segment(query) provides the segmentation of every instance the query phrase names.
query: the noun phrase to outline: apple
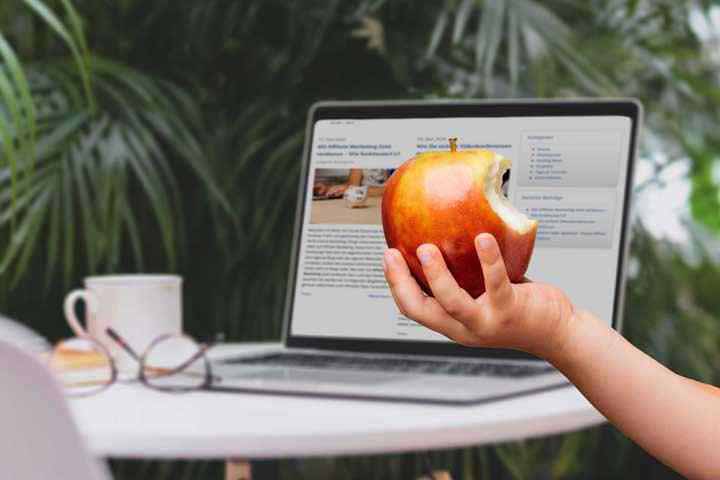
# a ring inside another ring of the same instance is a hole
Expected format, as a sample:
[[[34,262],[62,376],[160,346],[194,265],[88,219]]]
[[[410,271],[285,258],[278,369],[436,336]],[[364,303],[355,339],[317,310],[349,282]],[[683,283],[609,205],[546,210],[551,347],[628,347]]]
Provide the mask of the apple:
[[[449,269],[460,286],[474,297],[480,296],[485,290],[481,267],[474,245],[475,236],[484,232],[492,234],[498,242],[510,280],[516,283],[523,280],[533,251],[538,222],[529,218],[514,207],[502,191],[503,174],[511,168],[510,160],[490,150],[457,150],[457,139],[450,138],[450,151],[436,151],[420,153],[400,166],[386,183],[382,201],[382,220],[385,237],[389,247],[398,249],[404,257],[413,275],[426,293],[432,295],[416,253],[418,246],[427,243],[435,244],[441,251]]]

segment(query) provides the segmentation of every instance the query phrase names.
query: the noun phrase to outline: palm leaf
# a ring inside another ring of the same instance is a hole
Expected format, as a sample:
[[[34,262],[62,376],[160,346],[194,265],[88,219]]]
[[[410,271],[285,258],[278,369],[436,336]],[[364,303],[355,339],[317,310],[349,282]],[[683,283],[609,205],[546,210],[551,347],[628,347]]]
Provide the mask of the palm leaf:
[[[35,135],[35,109],[29,93],[28,81],[15,53],[0,31],[0,59],[2,63],[0,67],[0,92],[3,100],[4,108],[0,109],[0,139],[11,174],[12,181],[10,187],[13,195],[17,195],[18,183],[18,165],[23,155],[27,155],[30,151]]]
[[[587,90],[595,94],[617,94],[613,82],[602,72],[597,69],[575,48],[576,38],[569,26],[553,11],[542,3],[535,0],[488,0],[483,2],[449,1],[439,13],[432,32],[426,56],[434,58],[436,66],[445,67],[449,58],[456,69],[469,72],[472,79],[468,84],[465,95],[475,95],[481,90],[488,95],[494,95],[494,84],[499,80],[508,84],[511,91],[516,91],[521,67],[542,62],[557,62]],[[450,13],[455,19],[451,39],[446,49],[440,49]],[[502,44],[507,44],[507,55],[504,59],[507,66],[507,72],[498,71]],[[477,16],[477,30],[467,34],[468,17]],[[585,13],[587,8],[570,2],[567,7]],[[474,59],[471,66],[464,61],[469,51]]]
[[[429,43],[427,48],[426,55],[427,58],[432,58],[436,53],[448,24],[449,14],[448,10],[442,10],[438,16],[431,34]]]
[[[75,61],[76,66],[81,78],[90,110],[94,110],[94,105],[95,101],[92,94],[91,75],[88,66],[89,55],[79,16],[71,3],[67,0],[62,0],[63,6],[69,18],[73,32],[71,33],[52,10],[47,7],[41,0],[23,0],[25,4],[41,18],[49,28],[59,36],[70,50]]]
[[[452,44],[458,44],[463,36],[472,11],[472,7],[475,0],[462,0],[455,13],[455,17],[452,35]]]
[[[156,229],[169,267],[174,270],[178,256],[179,233],[182,223],[182,204],[174,168],[170,168],[170,158],[180,158],[212,194],[212,199],[222,198],[219,188],[203,160],[203,153],[194,134],[183,121],[188,99],[179,102],[173,94],[178,91],[163,88],[165,83],[104,59],[91,59],[97,115],[92,114],[73,90],[81,74],[64,62],[46,66],[42,72],[29,68],[36,80],[30,84],[38,90],[36,97],[39,112],[38,171],[30,177],[28,190],[17,198],[18,235],[27,240],[44,230],[52,243],[44,249],[48,263],[62,263],[66,280],[72,277],[78,267],[87,272],[105,271],[118,263],[126,250],[132,256],[138,269],[143,265],[143,246],[153,237],[147,233]],[[39,254],[36,242],[27,241],[21,253],[15,243],[0,251],[3,266],[16,280],[22,277],[30,258]],[[0,189],[13,179],[8,166],[0,170]],[[0,217],[0,229],[8,228],[7,217]],[[25,172],[30,164],[24,160],[17,171]],[[61,206],[51,211],[50,198]],[[39,205],[45,205],[50,214],[40,211]],[[66,217],[60,222],[61,211]]]

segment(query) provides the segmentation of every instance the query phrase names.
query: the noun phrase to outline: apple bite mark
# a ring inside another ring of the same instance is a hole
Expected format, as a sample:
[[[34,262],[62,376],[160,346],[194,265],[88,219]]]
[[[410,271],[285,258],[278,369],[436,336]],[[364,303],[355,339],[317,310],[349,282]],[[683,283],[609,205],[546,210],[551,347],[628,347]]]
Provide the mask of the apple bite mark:
[[[504,174],[511,168],[511,161],[500,154],[495,153],[493,162],[490,168],[491,169],[485,180],[485,196],[493,211],[509,226],[519,234],[524,234],[536,227],[537,221],[531,219],[515,208],[502,191],[502,183]]]

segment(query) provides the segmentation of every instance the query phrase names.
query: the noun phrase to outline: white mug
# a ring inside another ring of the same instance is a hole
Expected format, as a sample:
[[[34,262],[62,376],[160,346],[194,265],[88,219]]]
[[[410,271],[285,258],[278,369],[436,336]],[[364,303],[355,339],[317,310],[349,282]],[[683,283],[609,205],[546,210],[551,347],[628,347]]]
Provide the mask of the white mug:
[[[105,332],[106,328],[111,327],[139,354],[143,353],[149,343],[161,335],[171,333],[180,334],[182,330],[181,277],[174,275],[120,275],[94,276],[85,278],[85,289],[75,290],[67,295],[64,302],[64,313],[70,327],[78,337],[92,337],[104,345],[115,356],[121,361],[130,359],[122,350]],[[75,303],[81,299],[85,302],[85,327],[78,319],[75,312]]]
[[[366,203],[368,195],[368,186],[348,186],[343,195],[346,203],[346,207],[353,208],[364,206]]]

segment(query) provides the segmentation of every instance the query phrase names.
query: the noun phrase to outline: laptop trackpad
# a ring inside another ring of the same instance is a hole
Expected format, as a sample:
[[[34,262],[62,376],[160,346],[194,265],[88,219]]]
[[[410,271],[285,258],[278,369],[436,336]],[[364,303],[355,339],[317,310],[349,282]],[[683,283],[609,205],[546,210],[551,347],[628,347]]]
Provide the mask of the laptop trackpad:
[[[293,368],[269,368],[258,370],[254,369],[247,372],[236,371],[231,375],[220,375],[226,379],[238,381],[248,380],[254,383],[298,382],[303,383],[311,382],[316,383],[339,384],[375,384],[408,379],[408,375],[397,375],[378,372],[358,372],[350,370],[328,370]]]

